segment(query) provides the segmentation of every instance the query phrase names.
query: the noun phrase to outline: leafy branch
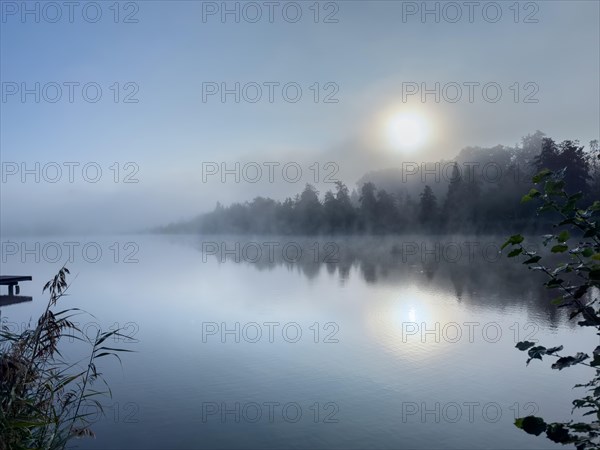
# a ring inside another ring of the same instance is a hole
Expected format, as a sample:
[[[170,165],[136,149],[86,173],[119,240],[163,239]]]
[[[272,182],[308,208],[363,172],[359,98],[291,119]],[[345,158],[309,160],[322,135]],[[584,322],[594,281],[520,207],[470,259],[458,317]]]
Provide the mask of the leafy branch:
[[[576,206],[583,197],[582,193],[568,194],[565,190],[565,169],[557,172],[544,170],[533,177],[533,184],[542,186],[542,192],[534,187],[522,198],[522,202],[539,201],[538,213],[553,212],[560,220],[553,226],[554,232],[543,236],[543,247],[550,247],[551,261],[542,263],[543,256],[523,246],[525,238],[519,234],[509,237],[501,248],[510,247],[509,258],[521,257],[530,270],[539,271],[545,274],[548,279],[544,284],[548,289],[560,291],[560,295],[551,301],[554,305],[569,310],[569,319],[582,318],[576,323],[583,327],[596,327],[596,334],[600,335],[600,312],[597,295],[600,287],[600,201],[596,200],[583,209]],[[528,433],[538,435],[545,432],[548,439],[558,443],[575,445],[578,450],[600,448],[600,345],[593,350],[591,362],[588,353],[579,352],[571,356],[563,356],[558,353],[563,350],[563,346],[547,348],[528,341],[517,343],[516,348],[528,352],[527,364],[536,359],[542,360],[544,355],[557,358],[550,368],[558,370],[577,365],[588,366],[596,371],[595,377],[586,384],[579,384],[574,387],[587,387],[589,395],[573,401],[572,413],[577,409],[585,410],[583,416],[595,416],[591,423],[581,422],[548,423],[540,417],[530,416],[516,419],[515,425]],[[575,240],[571,233],[575,234],[578,239],[577,243],[571,243]]]

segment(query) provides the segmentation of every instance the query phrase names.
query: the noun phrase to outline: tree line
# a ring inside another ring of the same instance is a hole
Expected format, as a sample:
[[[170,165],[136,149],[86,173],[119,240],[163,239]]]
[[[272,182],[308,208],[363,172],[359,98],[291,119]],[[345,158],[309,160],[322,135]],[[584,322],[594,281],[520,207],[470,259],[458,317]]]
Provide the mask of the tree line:
[[[333,188],[321,196],[314,186],[307,184],[301,193],[281,201],[258,196],[251,201],[224,206],[219,203],[213,211],[186,223],[173,224],[162,228],[162,232],[180,232],[320,235],[325,234],[373,234],[479,232],[503,232],[516,226],[533,231],[544,223],[535,220],[534,207],[520,202],[523,192],[531,182],[531,174],[543,169],[555,171],[564,169],[565,182],[573,192],[583,192],[585,200],[600,197],[600,154],[597,141],[592,141],[587,150],[575,140],[568,140],[558,143],[539,131],[522,139],[521,145],[514,148],[500,146],[490,149],[466,148],[451,165],[448,177],[418,186],[420,193],[412,197],[398,176],[385,180],[386,188],[378,187],[375,180],[363,179],[357,190],[351,191],[342,181],[335,181]],[[486,164],[489,169],[491,162],[495,171],[494,177],[480,169]]]

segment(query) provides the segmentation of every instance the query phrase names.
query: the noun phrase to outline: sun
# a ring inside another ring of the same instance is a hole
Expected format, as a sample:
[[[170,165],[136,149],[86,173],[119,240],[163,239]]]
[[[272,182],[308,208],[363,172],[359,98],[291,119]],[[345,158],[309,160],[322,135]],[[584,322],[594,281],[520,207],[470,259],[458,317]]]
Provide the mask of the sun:
[[[387,140],[392,148],[404,151],[413,151],[418,149],[424,145],[427,140],[429,133],[429,129],[427,121],[419,114],[412,112],[403,112],[394,114],[387,120],[386,129]]]

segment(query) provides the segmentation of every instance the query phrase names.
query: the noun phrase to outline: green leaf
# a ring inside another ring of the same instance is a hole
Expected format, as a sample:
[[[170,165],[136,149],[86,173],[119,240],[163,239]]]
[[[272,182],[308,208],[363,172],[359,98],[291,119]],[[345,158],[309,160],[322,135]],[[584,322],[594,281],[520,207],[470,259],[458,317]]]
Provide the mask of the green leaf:
[[[534,198],[536,198],[540,196],[542,194],[536,189],[531,189],[528,194],[524,195],[521,200],[521,203],[525,203],[530,201]]]
[[[559,244],[552,247],[551,250],[552,253],[561,253],[567,251],[569,247],[565,244]]]
[[[535,345],[535,343],[530,341],[520,341],[522,342],[518,342],[515,347],[519,349],[520,351],[524,351]]]
[[[547,425],[543,419],[538,417],[532,416],[528,416],[523,418],[519,418],[515,420],[515,425],[529,434],[533,434],[539,436],[542,432],[546,431]]]
[[[534,264],[541,260],[542,259],[541,256],[537,255],[530,258],[523,262],[523,264]]]
[[[513,250],[506,256],[510,257],[508,258],[515,257],[522,253],[522,249],[520,248],[518,248]]]
[[[590,424],[584,423],[578,422],[580,423],[574,423],[570,425],[570,428],[577,432],[586,432],[592,430],[592,426]]]
[[[600,366],[600,346],[597,346],[593,352],[593,359],[590,363],[591,366],[596,367]],[[599,386],[595,388],[596,390],[594,393],[597,397],[600,393],[600,386]]]
[[[545,347],[541,346],[537,346],[530,349],[529,348],[528,354],[530,358],[527,360],[526,364],[529,364],[532,359],[537,359],[542,360],[542,355],[546,354],[547,350]]]
[[[557,237],[558,242],[564,243],[565,242],[569,239],[570,235],[568,231],[566,230],[565,230],[561,232]]]
[[[552,174],[552,172],[548,169],[544,169],[534,176],[532,178],[533,183],[538,183]]]
[[[581,298],[587,291],[589,287],[587,284],[584,284],[579,287],[574,294],[574,298],[577,299]]]
[[[501,250],[503,250],[506,246],[519,244],[524,241],[524,237],[519,234],[509,237],[508,240],[501,246]]]
[[[576,223],[574,219],[573,218],[569,218],[564,220],[563,220],[557,225],[561,226],[569,224],[574,224]]]
[[[548,234],[541,236],[544,238],[543,243],[544,247],[545,246],[554,238],[554,235],[552,234]]]
[[[553,275],[557,275],[558,273],[565,272],[571,272],[572,270],[568,262],[564,264],[559,266],[555,268],[552,272]]]
[[[591,366],[596,367],[600,366],[600,355],[594,354],[594,358],[590,363]],[[595,389],[600,389],[600,387],[599,387]]]
[[[554,442],[564,444],[566,444],[574,441],[574,437],[570,435],[566,428],[565,428],[563,424],[559,423],[555,423],[548,425],[546,432],[547,437]]]
[[[565,280],[559,279],[552,279],[546,283],[546,286],[550,288],[560,286],[564,281]]]
[[[554,195],[558,195],[561,194],[565,184],[563,180],[547,180],[544,187],[546,194]]]
[[[564,368],[580,363],[589,357],[586,353],[578,352],[575,356],[571,356],[563,357],[559,358],[550,368],[555,369],[561,370]]]
[[[584,257],[591,257],[594,253],[594,251],[590,248],[586,248],[581,252]]]
[[[546,350],[546,354],[552,354],[563,350],[563,346],[561,344],[560,346],[554,347],[552,347]]]

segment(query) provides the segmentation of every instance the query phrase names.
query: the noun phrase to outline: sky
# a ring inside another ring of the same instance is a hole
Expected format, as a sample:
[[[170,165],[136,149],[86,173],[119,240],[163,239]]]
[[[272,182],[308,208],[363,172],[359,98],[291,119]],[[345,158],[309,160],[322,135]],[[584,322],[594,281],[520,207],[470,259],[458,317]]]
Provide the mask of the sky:
[[[327,180],[340,179],[351,187],[368,171],[400,166],[403,162],[451,159],[466,146],[514,145],[526,134],[541,130],[556,140],[577,139],[586,144],[600,135],[600,1],[460,2],[341,1],[335,2],[206,2],[196,1],[22,2],[2,1],[0,25],[0,160],[2,164],[0,231],[3,235],[61,232],[82,233],[132,231],[189,218],[213,208],[216,202],[245,201],[259,195],[280,198],[300,192],[307,181],[317,185],[321,192],[332,187]],[[419,128],[418,136],[390,136],[389,125],[394,118]],[[222,182],[223,163],[230,172]]]

